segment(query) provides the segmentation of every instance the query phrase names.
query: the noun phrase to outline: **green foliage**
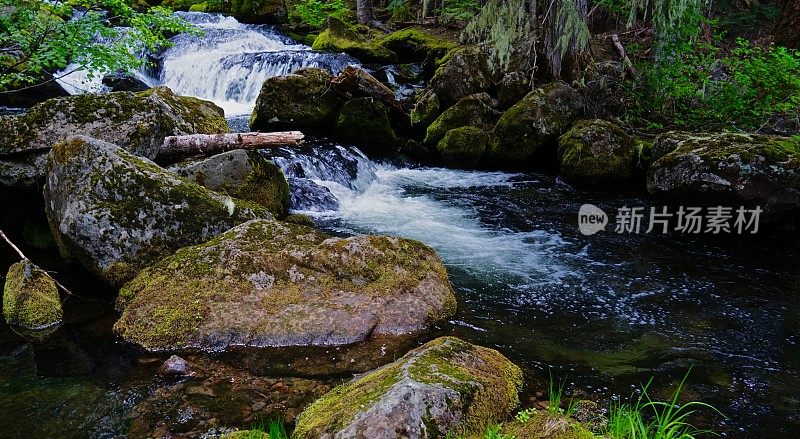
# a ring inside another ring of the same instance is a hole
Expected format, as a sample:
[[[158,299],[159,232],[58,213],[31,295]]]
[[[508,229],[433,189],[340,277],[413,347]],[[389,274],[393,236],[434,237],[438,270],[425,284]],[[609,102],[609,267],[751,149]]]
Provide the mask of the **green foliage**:
[[[661,61],[669,61],[675,47],[689,40],[697,34],[699,23],[703,20],[702,7],[707,0],[631,0],[629,15],[629,26],[637,20],[639,14],[651,22],[656,35],[655,42],[656,60]]]
[[[293,17],[291,17],[316,28],[321,28],[329,16],[344,20],[348,17],[349,12],[343,0],[303,0],[294,6]]]
[[[519,41],[529,41],[531,45],[535,41],[525,0],[489,0],[467,25],[464,32],[466,39],[475,42],[484,42],[493,47],[493,66],[501,70],[506,70],[510,65],[515,49],[515,44]]]
[[[268,431],[269,437],[271,439],[289,439],[283,420],[279,419],[269,421]]]
[[[444,5],[444,9],[442,10],[440,19],[444,24],[453,23],[466,22],[472,19],[481,8],[481,6],[478,0],[445,0]]]
[[[557,386],[551,372],[549,384],[548,403],[548,413],[553,416],[562,415],[568,417],[572,415],[574,411],[574,401],[570,402],[566,410],[562,408],[564,392],[564,387],[566,380],[563,380],[560,385]]]
[[[652,380],[642,387],[642,393],[634,403],[622,403],[618,401],[611,404],[608,423],[605,434],[612,439],[693,439],[701,435],[714,433],[710,431],[698,429],[689,423],[689,418],[703,408],[719,413],[714,407],[708,404],[696,401],[689,402],[681,405],[677,402],[689,373],[688,371],[679,384],[668,402],[653,401],[647,392]]]
[[[76,63],[78,68],[86,70],[90,77],[113,71],[129,72],[142,66],[146,61],[138,55],[146,51],[158,51],[170,45],[167,35],[180,32],[196,32],[196,28],[174,15],[167,8],[155,7],[144,13],[137,12],[124,0],[47,1],[43,0],[0,0],[0,55],[0,90],[13,89],[41,81],[44,74],[64,68],[71,63]],[[113,24],[127,28],[113,28],[109,17],[113,17]]]
[[[739,38],[734,48],[724,55],[720,53],[720,49],[712,45],[687,42],[676,49],[673,59],[669,62],[646,63],[640,66],[641,76],[640,82],[633,90],[640,104],[639,108],[632,110],[630,114],[640,121],[684,128],[729,128],[752,129],[759,127],[773,116],[782,114],[797,118],[796,112],[800,109],[800,52],[776,46],[759,47]]]
[[[412,7],[410,1],[404,0],[390,0],[385,9],[391,14],[392,20],[399,21],[411,21],[415,19],[415,15]]]
[[[532,407],[532,408],[525,409],[518,412],[515,416],[515,418],[519,423],[524,424],[528,422],[536,411],[536,409]]]
[[[483,438],[484,439],[515,439],[515,435],[506,435],[500,432],[502,428],[501,425],[488,425]]]

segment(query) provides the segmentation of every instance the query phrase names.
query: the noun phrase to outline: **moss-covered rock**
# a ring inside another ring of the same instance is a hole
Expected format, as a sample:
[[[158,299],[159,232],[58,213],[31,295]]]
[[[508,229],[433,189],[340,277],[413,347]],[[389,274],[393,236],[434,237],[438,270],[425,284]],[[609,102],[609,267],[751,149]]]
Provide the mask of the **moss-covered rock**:
[[[12,265],[9,269],[5,282],[3,293],[3,314],[7,323],[29,329],[42,329],[59,323],[63,317],[63,313],[57,287],[54,281],[45,272],[28,260],[23,260]]]
[[[275,164],[256,151],[235,150],[213,156],[204,160],[177,165],[169,170],[187,178],[211,190],[237,198],[254,202],[267,208],[275,217],[282,218],[286,216],[290,207],[290,189],[287,181],[281,169]]]
[[[487,154],[491,161],[501,165],[521,166],[534,157],[540,155],[555,154],[557,138],[566,132],[578,117],[582,109],[583,103],[581,95],[571,87],[562,82],[554,82],[530,93],[501,116],[494,128],[492,146]]]
[[[623,64],[617,61],[603,61],[589,65],[584,74],[585,86],[583,92],[587,116],[605,119],[612,118],[624,113],[625,108],[629,106],[631,98],[626,91],[624,81],[626,72]]]
[[[299,129],[309,133],[324,134],[329,132],[334,125],[342,100],[330,85],[332,77],[327,71],[317,68],[308,68],[299,70],[289,75],[270,78],[265,81],[257,99],[250,121],[250,126],[252,130],[269,131]]]
[[[394,92],[381,82],[363,69],[352,66],[348,66],[341,73],[331,80],[331,84],[337,92],[346,99],[363,98],[370,98],[386,107],[388,117],[392,127],[397,132],[404,132],[409,126],[409,116],[401,104],[396,98]]]
[[[156,87],[143,92],[118,92],[103,94],[87,94],[51,99],[33,107],[26,113],[14,116],[0,116],[0,138],[5,139],[0,145],[0,155],[12,155],[0,158],[0,185],[17,186],[35,186],[44,179],[45,156],[50,147],[72,135],[83,134],[118,145],[134,154],[151,159],[155,157],[166,136],[201,133],[209,135],[229,131],[222,109],[212,103],[191,97],[176,96],[167,87]]]
[[[636,142],[620,128],[616,125],[610,122],[602,120],[583,120],[578,122],[566,133],[559,138],[558,156],[560,161],[561,175],[570,182],[585,184],[613,184],[622,182],[630,178],[634,174],[636,159]]]
[[[382,45],[380,40],[375,37],[370,35],[366,36],[362,35],[342,21],[334,17],[328,17],[326,27],[316,38],[312,46],[313,50],[321,50],[347,53],[355,57],[364,62],[372,63],[391,64],[397,62],[397,55],[393,52]]]
[[[297,439],[307,439],[323,437],[367,437],[376,439],[401,437],[420,438],[443,437],[451,432],[463,436],[486,429],[486,425],[503,419],[517,406],[522,377],[520,369],[495,350],[473,345],[453,337],[443,337],[432,341],[410,352],[396,361],[336,388],[312,404],[299,416],[294,434]]]
[[[448,131],[444,137],[437,143],[437,150],[445,164],[452,167],[469,168],[473,167],[478,164],[491,142],[490,134],[478,128],[470,126],[465,126]]]
[[[221,439],[269,439],[269,434],[263,431],[259,430],[240,430],[234,432],[223,435]]]
[[[387,108],[381,103],[371,98],[356,98],[345,103],[340,112],[334,133],[336,138],[346,143],[351,143],[357,145],[368,155],[384,155],[397,151],[397,140],[389,120]]]
[[[731,203],[761,206],[767,213],[796,212],[800,207],[800,143],[799,139],[774,136],[723,133],[717,134],[669,132],[656,137],[653,149],[654,156],[662,155],[650,165],[647,176],[647,188],[652,195],[679,199],[683,202],[723,204],[727,202]]]
[[[409,63],[422,62],[428,60],[438,64],[444,56],[451,50],[455,48],[456,44],[443,38],[429,33],[424,30],[412,27],[396,31],[384,37],[381,44],[397,54],[399,62],[404,63]]]
[[[497,89],[497,96],[502,108],[506,109],[511,107],[532,91],[530,75],[523,72],[516,71],[505,74],[502,79],[498,82]]]
[[[195,183],[168,172],[146,159],[137,157],[114,145],[84,136],[74,136],[54,146],[48,157],[46,184],[44,188],[45,208],[56,241],[63,255],[76,258],[87,268],[112,285],[118,285],[131,278],[142,268],[184,246],[206,241],[213,236],[249,219],[271,216],[263,207],[211,191]]]
[[[217,350],[245,346],[276,349],[269,362],[286,364],[284,372],[307,374],[329,374],[367,370],[391,359],[381,355],[381,343],[411,338],[454,313],[456,302],[445,269],[435,252],[417,241],[377,236],[362,236],[344,239],[329,237],[310,227],[285,222],[254,220],[240,225],[203,244],[184,248],[146,269],[121,289],[116,305],[123,313],[113,329],[125,339],[151,350],[196,348]],[[328,363],[326,368],[306,369],[308,347],[359,346],[372,350],[369,364],[352,361],[340,352],[335,356],[318,354],[314,360]],[[296,361],[283,361],[283,357],[300,358]]]
[[[426,125],[431,123],[442,112],[466,96],[487,90],[494,84],[495,76],[489,63],[489,59],[484,51],[476,47],[470,46],[450,51],[441,62],[440,66],[431,80],[428,86],[420,97],[412,113],[412,123]]]
[[[489,95],[485,93],[477,93],[466,97],[460,100],[454,105],[443,112],[432,124],[428,126],[424,142],[429,145],[436,145],[445,135],[449,131],[460,127],[473,126],[489,132],[501,114],[492,107],[497,105]]]

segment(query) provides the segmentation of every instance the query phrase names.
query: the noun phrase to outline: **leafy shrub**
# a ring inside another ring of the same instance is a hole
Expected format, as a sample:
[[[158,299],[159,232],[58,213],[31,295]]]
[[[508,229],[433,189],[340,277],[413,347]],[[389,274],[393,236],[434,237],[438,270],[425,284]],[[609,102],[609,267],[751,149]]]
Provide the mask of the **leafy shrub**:
[[[751,129],[758,128],[775,115],[789,115],[800,110],[800,53],[783,47],[769,46],[764,47],[756,46],[740,38],[727,54],[722,55],[720,49],[712,45],[687,42],[674,51],[672,57],[661,62],[640,65],[641,77],[633,92],[641,105],[630,113],[637,119],[685,128],[730,128]]]
[[[441,21],[444,23],[466,22],[474,18],[474,17],[482,7],[477,0],[445,0],[443,9],[441,15]]]
[[[322,27],[329,16],[341,19],[345,19],[349,12],[343,0],[303,0],[295,5],[292,18],[314,27],[318,28]]]

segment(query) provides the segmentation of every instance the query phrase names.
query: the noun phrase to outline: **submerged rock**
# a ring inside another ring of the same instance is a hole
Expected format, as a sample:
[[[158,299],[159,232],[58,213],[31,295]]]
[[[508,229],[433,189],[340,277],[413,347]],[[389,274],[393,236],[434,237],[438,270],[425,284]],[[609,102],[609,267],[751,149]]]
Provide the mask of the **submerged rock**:
[[[265,207],[275,216],[281,218],[287,216],[290,205],[290,190],[289,185],[281,169],[271,161],[267,159],[257,151],[234,150],[213,156],[204,160],[177,165],[169,170],[187,178],[209,189],[237,198],[254,202]]]
[[[351,100],[345,103],[339,114],[334,134],[338,140],[358,146],[368,155],[385,155],[396,151],[397,140],[389,119],[387,108],[380,102],[372,98],[365,97]]]
[[[492,107],[496,104],[488,94],[484,93],[477,93],[466,97],[460,100],[454,105],[443,112],[427,129],[424,142],[429,145],[435,145],[444,137],[447,132],[456,128],[468,126],[475,127],[489,132],[501,114]]]
[[[613,184],[628,180],[633,174],[635,169],[636,149],[636,142],[616,125],[610,122],[602,120],[584,120],[578,122],[565,134],[559,138],[558,154],[561,168],[560,174],[570,182],[589,184]]]
[[[501,420],[518,405],[518,393],[522,384],[522,374],[519,368],[495,350],[473,345],[453,337],[444,337],[432,341],[410,352],[398,360],[334,389],[307,408],[298,418],[294,436],[298,439],[325,438],[429,438],[442,437],[455,432],[466,435],[483,432],[488,424]]]
[[[465,126],[448,131],[444,137],[438,142],[437,149],[443,160],[446,165],[456,167],[470,168],[476,166],[491,143],[491,138],[489,134],[478,128],[470,126]]]
[[[343,101],[331,86],[330,82],[332,77],[327,71],[317,68],[305,68],[288,75],[269,78],[263,84],[255,105],[250,122],[251,130],[271,131],[293,129],[298,129],[310,133],[328,133],[335,123],[337,113]]]
[[[484,91],[492,86],[495,79],[491,69],[487,55],[480,49],[476,47],[465,47],[451,51],[441,62],[441,66],[418,101],[411,115],[411,122],[416,125],[427,125],[434,121],[442,112],[466,96]]]
[[[148,85],[141,80],[130,74],[122,73],[109,73],[102,78],[102,83],[113,91],[118,92],[118,91],[137,92],[144,91],[150,88]]]
[[[658,157],[649,168],[647,178],[647,189],[653,196],[674,197],[687,202],[723,204],[727,202],[761,206],[766,212],[775,213],[800,210],[800,143],[797,139],[774,136],[723,133],[717,134],[669,132],[657,137],[653,148],[654,157]]]
[[[136,155],[154,159],[166,136],[198,133],[211,134],[229,131],[222,109],[212,103],[195,98],[174,95],[167,87],[157,87],[140,93],[120,92],[101,94],[86,94],[52,99],[35,106],[24,114],[13,116],[0,116],[0,136],[4,141],[0,146],[0,185],[34,187],[43,180],[45,171],[45,156],[52,146],[75,134],[82,134],[115,144]]]
[[[583,107],[582,97],[576,90],[562,82],[554,82],[530,93],[501,116],[494,129],[494,140],[488,156],[494,162],[501,165],[519,166],[539,154],[555,153],[557,138],[568,130],[578,117]]]
[[[308,226],[257,219],[240,225],[203,244],[184,248],[147,269],[121,289],[117,304],[123,315],[113,328],[123,338],[151,350],[169,350],[189,348],[224,350],[238,346],[283,348],[282,353],[289,355],[294,351],[305,357],[306,347],[360,345],[375,339],[391,340],[411,337],[450,316],[455,310],[455,298],[444,267],[431,249],[416,241],[378,236],[331,238]],[[339,371],[362,371],[376,365],[346,364],[328,365],[313,372],[297,369],[295,373],[335,373]],[[273,363],[282,361],[277,354],[270,357]],[[313,360],[327,361],[322,355]],[[289,370],[300,366],[288,364]]]
[[[397,62],[397,55],[393,52],[382,45],[380,41],[370,37],[361,35],[342,21],[330,15],[327,19],[327,26],[316,38],[313,43],[312,49],[347,53],[355,57],[364,62],[373,63],[391,64]]]
[[[160,366],[157,372],[160,375],[166,377],[182,377],[189,376],[192,372],[191,367],[187,361],[176,355],[172,355]]]
[[[28,260],[23,260],[12,265],[7,273],[3,293],[3,314],[7,323],[34,330],[46,328],[58,324],[63,319],[63,312],[57,287],[53,279],[41,269]]]
[[[203,242],[235,225],[254,218],[270,216],[266,209],[258,205],[219,194],[164,170],[148,160],[133,155],[114,145],[84,136],[76,136],[54,146],[48,158],[47,177],[44,189],[45,209],[60,251],[66,256],[73,257],[108,283],[118,285],[131,278],[142,268],[183,246]]]

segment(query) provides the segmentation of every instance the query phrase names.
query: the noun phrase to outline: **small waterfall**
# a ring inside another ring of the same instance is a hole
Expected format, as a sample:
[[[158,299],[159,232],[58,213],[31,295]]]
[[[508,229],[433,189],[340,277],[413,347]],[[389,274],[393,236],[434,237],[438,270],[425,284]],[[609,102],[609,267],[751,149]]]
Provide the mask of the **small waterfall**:
[[[218,14],[191,12],[175,12],[181,17],[199,27],[204,33],[200,36],[180,34],[172,38],[173,46],[155,57],[158,65],[155,71],[148,71],[145,67],[135,75],[150,86],[167,85],[177,94],[197,97],[215,102],[225,110],[227,116],[250,114],[263,82],[270,77],[285,75],[305,67],[319,67],[336,74],[349,65],[358,65],[358,61],[347,55],[313,51],[310,47],[298,43],[271,26],[242,24],[234,18]],[[85,71],[77,70],[58,81],[72,94],[104,92],[108,89],[101,84],[102,73],[90,79]],[[76,66],[72,65],[58,73],[62,74],[75,70]]]
[[[339,209],[339,200],[330,189],[354,193],[364,193],[377,178],[375,164],[356,148],[332,144],[313,144],[301,149],[294,149],[283,148],[263,151],[282,169],[288,180],[292,189],[291,200],[292,209],[302,211],[335,211]]]

